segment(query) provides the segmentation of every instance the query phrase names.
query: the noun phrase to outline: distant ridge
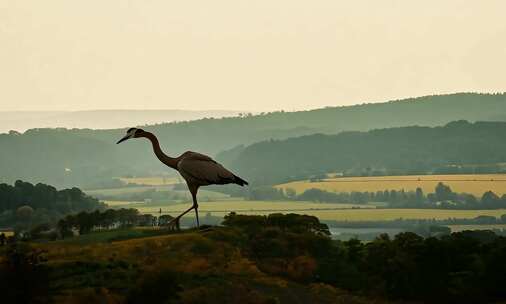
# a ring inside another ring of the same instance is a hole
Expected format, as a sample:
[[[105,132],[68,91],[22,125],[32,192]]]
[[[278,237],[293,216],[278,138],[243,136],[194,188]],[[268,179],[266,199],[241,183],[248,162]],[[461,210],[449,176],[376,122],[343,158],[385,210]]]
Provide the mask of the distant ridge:
[[[441,127],[404,127],[377,129],[365,132],[343,132],[336,135],[315,134],[280,140],[259,142],[246,147],[221,154],[218,159],[244,176],[248,177],[252,183],[261,184],[279,183],[294,179],[306,179],[313,175],[319,175],[331,172],[339,172],[358,175],[367,174],[376,171],[378,175],[388,175],[388,171],[402,174],[424,174],[433,172],[456,173],[502,173],[506,162],[506,122],[478,122],[472,123],[462,120],[451,122]],[[485,169],[490,171],[475,171]]]
[[[84,111],[0,111],[0,134],[13,130],[21,132],[34,128],[66,128],[70,129],[75,128],[110,129],[126,127],[137,125],[155,124],[179,121],[185,121],[201,119],[207,117],[219,118],[239,115],[240,111],[215,110],[203,111],[175,110],[86,110]]]

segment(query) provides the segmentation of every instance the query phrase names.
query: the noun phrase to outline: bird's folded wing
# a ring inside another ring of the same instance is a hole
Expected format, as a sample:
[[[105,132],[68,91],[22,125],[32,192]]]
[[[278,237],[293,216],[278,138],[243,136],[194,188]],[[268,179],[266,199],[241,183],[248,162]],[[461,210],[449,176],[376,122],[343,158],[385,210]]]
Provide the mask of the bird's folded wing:
[[[216,162],[209,158],[211,160],[201,160],[197,158],[183,158],[178,164],[178,169],[183,175],[187,175],[196,180],[200,181],[204,183],[215,184],[223,184],[233,182],[235,178],[234,174],[225,168],[220,164]]]
[[[206,155],[199,153],[190,151],[186,151],[182,156],[182,159],[187,160],[195,160],[208,161],[216,163],[217,162],[210,157]]]

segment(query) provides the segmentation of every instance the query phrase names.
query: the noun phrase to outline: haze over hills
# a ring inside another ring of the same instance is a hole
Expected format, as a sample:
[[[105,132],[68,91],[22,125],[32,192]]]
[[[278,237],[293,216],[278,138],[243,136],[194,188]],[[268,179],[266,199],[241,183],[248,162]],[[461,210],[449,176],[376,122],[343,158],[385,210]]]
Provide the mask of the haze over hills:
[[[318,133],[335,134],[344,131],[367,131],[373,129],[409,126],[439,126],[455,120],[482,121],[491,121],[506,116],[506,94],[481,94],[463,93],[449,95],[429,96],[398,101],[295,112],[281,112],[216,119],[204,119],[147,126],[143,128],[156,134],[159,138],[163,148],[169,155],[176,155],[187,150],[197,151],[213,155],[228,149],[228,159],[235,158],[229,154],[239,155],[242,149],[239,145],[247,145],[270,139],[283,139]],[[32,129],[21,135],[13,134],[0,134],[0,166],[4,182],[19,179],[36,182],[45,182],[59,186],[66,185],[90,186],[90,180],[95,183],[124,175],[151,175],[170,171],[160,164],[151,151],[151,146],[146,140],[131,140],[120,145],[114,143],[125,134],[125,129],[94,130],[86,129]],[[323,149],[316,143],[310,149],[318,150]],[[329,157],[340,158],[338,154]]]
[[[11,130],[22,132],[34,128],[80,128],[103,129],[121,128],[136,125],[157,124],[178,121],[185,121],[201,119],[207,117],[219,118],[239,115],[239,111],[214,110],[206,111],[172,110],[90,110],[87,111],[0,111],[0,133],[5,133]]]

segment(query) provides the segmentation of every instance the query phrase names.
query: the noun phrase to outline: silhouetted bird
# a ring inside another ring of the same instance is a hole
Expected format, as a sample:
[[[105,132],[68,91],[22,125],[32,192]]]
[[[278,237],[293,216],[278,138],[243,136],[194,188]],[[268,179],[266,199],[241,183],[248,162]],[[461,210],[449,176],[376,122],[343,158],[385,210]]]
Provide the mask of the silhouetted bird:
[[[160,161],[166,165],[178,171],[185,180],[193,199],[193,206],[175,218],[174,221],[178,222],[181,217],[195,208],[197,224],[197,228],[199,225],[197,194],[199,187],[209,185],[216,184],[220,185],[227,184],[237,184],[241,186],[248,185],[248,182],[237,176],[228,170],[208,156],[199,153],[188,151],[179,156],[174,158],[167,155],[161,150],[159,142],[156,136],[151,133],[138,128],[130,128],[127,133],[117,144],[129,139],[136,138],[146,138],[150,140],[155,154]]]

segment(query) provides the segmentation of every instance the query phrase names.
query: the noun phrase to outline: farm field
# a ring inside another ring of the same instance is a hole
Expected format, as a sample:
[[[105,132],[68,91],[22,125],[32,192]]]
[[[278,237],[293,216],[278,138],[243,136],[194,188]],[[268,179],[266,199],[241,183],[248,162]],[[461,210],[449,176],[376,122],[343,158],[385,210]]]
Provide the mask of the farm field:
[[[345,210],[315,210],[306,213],[308,214],[316,216],[321,220],[354,221],[368,221],[372,220],[383,221],[393,220],[402,218],[405,219],[432,219],[441,220],[451,218],[463,219],[474,218],[481,215],[485,215],[499,217],[504,214],[506,214],[506,209],[490,210],[454,210],[432,209],[349,209]]]
[[[144,205],[147,203],[140,201],[120,201],[106,200],[102,202],[106,203],[109,207],[118,208],[136,208],[133,206],[138,205]]]
[[[124,177],[122,178],[118,178],[122,181],[127,184],[134,184],[151,186],[155,186],[170,185],[177,184],[182,182],[182,179],[178,177],[142,177],[128,178]]]
[[[89,190],[85,190],[86,194],[93,196],[96,195],[103,195],[112,196],[117,195],[132,194],[139,193],[152,190],[159,191],[166,191],[164,192],[170,191],[168,187],[146,186],[139,186],[137,187],[127,187],[113,188],[103,189]]]
[[[468,230],[505,230],[506,228],[506,224],[493,224],[489,225],[448,225],[452,232],[458,232]]]
[[[374,192],[388,190],[396,190],[415,191],[418,186],[426,193],[432,193],[439,182],[449,185],[454,192],[461,193],[470,193],[480,198],[486,191],[492,191],[500,196],[506,193],[506,174],[487,174],[485,175],[427,175],[393,176],[369,177],[343,177],[326,179],[319,182],[311,182],[307,180],[298,181],[277,185],[276,188],[291,189],[295,190],[298,194],[302,193],[306,190],[313,188],[334,192],[351,192],[355,191],[364,192]]]
[[[490,210],[456,210],[434,209],[378,209],[373,205],[331,204],[304,202],[262,201],[246,201],[237,200],[233,201],[201,202],[198,210],[202,214],[210,213],[215,216],[223,216],[231,212],[235,212],[243,214],[268,214],[277,212],[286,213],[297,213],[317,216],[321,220],[354,221],[368,221],[404,219],[441,219],[456,218],[461,219],[474,218],[481,215],[485,215],[499,217],[506,213],[506,209]],[[191,206],[190,202],[186,203],[168,204],[141,204],[125,205],[126,208],[136,208],[142,213],[157,215],[161,207],[163,214],[177,215]],[[194,216],[192,211],[188,216]],[[120,204],[115,207],[122,207]]]
[[[14,235],[14,231],[9,230],[7,231],[0,231],[0,234],[2,234],[2,233],[7,237],[13,236]]]
[[[150,191],[163,192],[173,192],[185,196],[188,200],[192,199],[190,193],[186,190],[173,190],[167,186],[140,186],[136,187],[125,187],[105,189],[90,190],[86,190],[85,193],[91,196],[103,197],[107,197],[112,199],[116,196],[120,197],[126,195],[131,195],[140,194],[144,192]],[[203,200],[222,200],[230,199],[228,195],[203,189],[199,191],[199,197]]]
[[[331,204],[304,202],[280,201],[256,201],[234,200],[228,201],[199,202],[199,211],[203,213],[206,212],[216,213],[218,215],[223,215],[232,212],[252,214],[259,213],[271,213],[279,211],[290,212],[303,211],[313,209],[336,209],[365,208],[377,208],[373,205],[338,204]],[[187,203],[167,204],[128,204],[124,205],[114,201],[105,201],[105,203],[115,207],[136,208],[142,213],[154,214],[158,214],[161,207],[163,213],[170,214],[177,214],[189,208],[191,204],[189,200]]]

